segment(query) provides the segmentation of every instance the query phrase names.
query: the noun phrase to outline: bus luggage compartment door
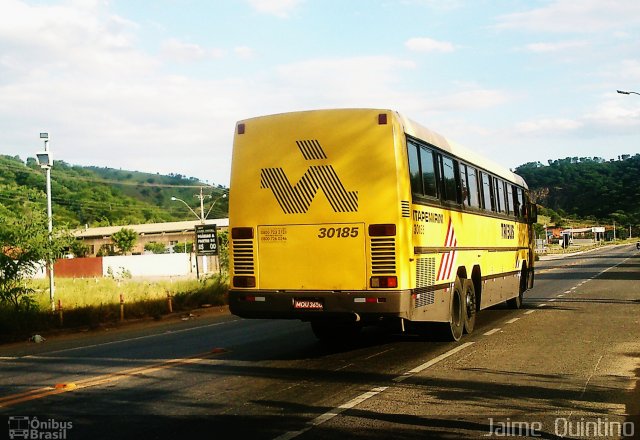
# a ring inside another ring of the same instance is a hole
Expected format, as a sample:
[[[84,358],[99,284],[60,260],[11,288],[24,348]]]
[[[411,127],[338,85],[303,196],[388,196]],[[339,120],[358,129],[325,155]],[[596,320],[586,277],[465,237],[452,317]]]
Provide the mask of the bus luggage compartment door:
[[[259,285],[261,289],[292,290],[366,290],[365,230],[363,223],[338,223],[330,224],[258,226]]]

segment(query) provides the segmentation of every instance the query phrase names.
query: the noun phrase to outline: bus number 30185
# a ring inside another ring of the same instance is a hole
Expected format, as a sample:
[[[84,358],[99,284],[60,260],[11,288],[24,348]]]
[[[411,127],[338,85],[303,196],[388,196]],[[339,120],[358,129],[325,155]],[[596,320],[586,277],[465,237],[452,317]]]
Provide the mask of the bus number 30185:
[[[319,229],[318,238],[354,238],[358,236],[359,232],[359,227],[341,227],[335,228],[331,227],[327,228],[323,227]]]

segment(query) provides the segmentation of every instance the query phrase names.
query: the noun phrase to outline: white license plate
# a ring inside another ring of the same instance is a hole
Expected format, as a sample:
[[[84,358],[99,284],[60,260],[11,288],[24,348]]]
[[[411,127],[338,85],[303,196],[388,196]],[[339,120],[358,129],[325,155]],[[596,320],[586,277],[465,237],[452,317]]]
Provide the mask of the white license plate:
[[[296,309],[323,310],[323,304],[320,300],[298,299],[294,299],[294,308]]]

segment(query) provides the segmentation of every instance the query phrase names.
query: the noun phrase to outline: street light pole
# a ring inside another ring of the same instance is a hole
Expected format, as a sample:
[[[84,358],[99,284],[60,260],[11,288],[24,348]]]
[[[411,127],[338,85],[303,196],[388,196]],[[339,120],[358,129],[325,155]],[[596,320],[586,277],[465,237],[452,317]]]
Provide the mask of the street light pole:
[[[51,184],[51,169],[53,165],[53,160],[49,150],[49,138],[48,133],[40,133],[40,137],[44,142],[44,152],[37,153],[37,158],[40,165],[46,172],[46,183],[47,205],[48,227],[49,242],[51,242],[53,238],[52,209]],[[53,259],[51,256],[47,262],[47,267],[49,274],[49,284],[50,296],[51,310],[55,312],[55,292]]]

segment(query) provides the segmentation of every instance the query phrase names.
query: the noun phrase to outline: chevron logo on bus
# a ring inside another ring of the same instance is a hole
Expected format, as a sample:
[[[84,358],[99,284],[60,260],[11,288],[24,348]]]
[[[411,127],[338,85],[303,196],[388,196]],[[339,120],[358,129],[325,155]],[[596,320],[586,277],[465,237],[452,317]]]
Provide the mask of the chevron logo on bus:
[[[261,168],[261,188],[271,190],[283,211],[287,214],[306,213],[310,206],[318,190],[321,189],[328,200],[334,212],[358,212],[358,192],[346,190],[332,165],[312,165],[295,185],[291,184],[289,179],[282,168]],[[322,160],[328,158],[317,140],[307,141],[295,141],[305,160]]]
[[[437,281],[448,279],[450,278],[453,267],[454,267],[457,254],[456,250],[457,240],[451,219],[449,219],[447,230],[447,234],[445,240],[444,247],[452,249],[450,251],[443,254],[441,258],[440,265],[437,277]]]

